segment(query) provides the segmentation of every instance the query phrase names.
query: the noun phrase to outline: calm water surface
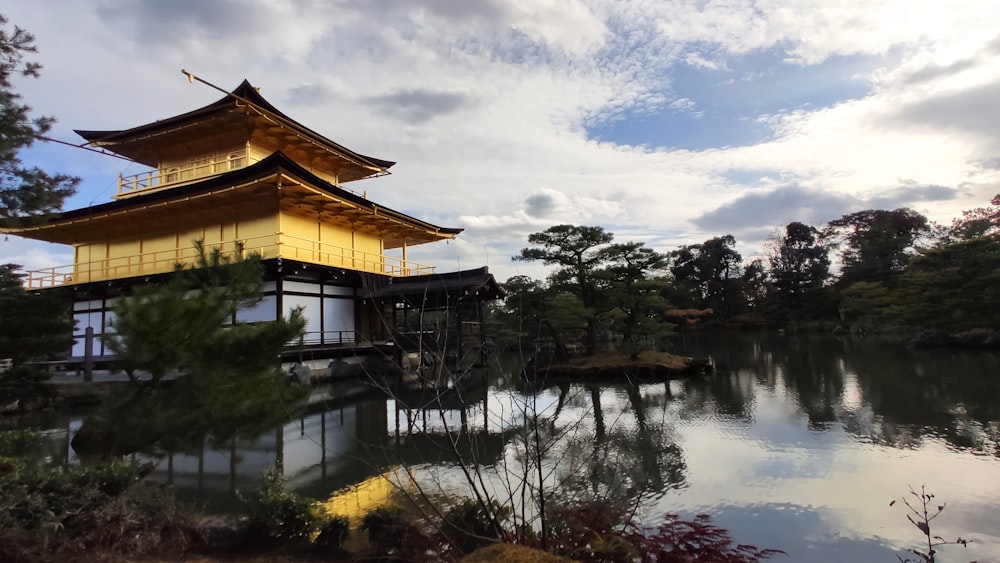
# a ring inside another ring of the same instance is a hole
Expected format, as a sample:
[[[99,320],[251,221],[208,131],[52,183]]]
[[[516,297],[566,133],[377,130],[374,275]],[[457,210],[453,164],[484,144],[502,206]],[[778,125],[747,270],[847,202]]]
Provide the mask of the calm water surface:
[[[570,491],[614,489],[641,480],[647,483],[642,514],[652,524],[665,513],[709,514],[739,541],[786,551],[786,561],[894,561],[903,548],[920,546],[921,534],[907,521],[903,506],[888,503],[923,485],[948,507],[932,525],[934,535],[975,540],[968,548],[945,546],[938,561],[1000,561],[1000,355],[980,352],[913,351],[890,341],[737,333],[678,337],[673,352],[713,358],[717,368],[715,376],[653,384],[550,387],[531,394],[511,385],[512,366],[496,370],[490,389],[466,397],[466,410],[402,409],[423,404],[418,396],[401,397],[398,401],[346,385],[329,390],[331,401],[316,401],[309,414],[256,441],[190,455],[174,454],[159,459],[155,477],[172,482],[181,496],[220,506],[232,503],[232,491],[254,489],[262,471],[280,462],[292,488],[318,499],[327,499],[335,510],[359,514],[388,499],[392,491],[383,478],[407,466],[428,489],[461,495],[464,480],[447,452],[447,431],[460,432],[463,455],[481,462],[487,478],[496,478],[520,463],[518,428],[523,428],[525,407],[540,414],[545,435],[556,442],[546,463],[547,481]],[[63,415],[33,422],[51,429],[49,457],[69,463],[76,459],[66,440],[80,423],[80,417]]]
[[[901,505],[889,508],[889,501],[922,484],[948,507],[931,526],[936,536],[973,538],[976,543],[968,548],[948,546],[941,549],[939,561],[1000,561],[1000,355],[979,352],[915,351],[886,341],[799,337],[733,335],[725,338],[690,339],[680,347],[692,354],[711,354],[719,369],[712,382],[671,405],[686,456],[690,486],[662,500],[661,506],[708,512],[733,531],[738,539],[785,550],[794,561],[892,561],[900,548],[919,547],[920,532],[906,521]]]

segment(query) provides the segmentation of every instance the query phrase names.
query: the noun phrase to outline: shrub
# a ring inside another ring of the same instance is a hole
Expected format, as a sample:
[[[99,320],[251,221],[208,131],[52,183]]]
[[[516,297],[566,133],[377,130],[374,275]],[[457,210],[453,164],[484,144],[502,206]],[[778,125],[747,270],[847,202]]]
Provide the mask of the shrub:
[[[402,545],[403,531],[406,525],[405,518],[405,511],[400,507],[395,505],[379,506],[366,514],[362,520],[361,529],[367,532],[371,544],[378,551],[387,552]]]
[[[321,520],[318,526],[318,534],[314,542],[315,546],[322,550],[338,550],[342,548],[344,543],[349,535],[350,527],[350,521],[348,517],[339,515],[326,515]]]
[[[29,429],[0,430],[0,455],[8,456],[13,455],[19,455],[39,443],[42,439],[43,435],[40,431]]]
[[[36,430],[21,429],[17,430],[6,430],[0,431],[0,482],[15,478],[34,465],[24,454],[41,441],[42,434]]]
[[[117,556],[143,556],[183,550],[189,543],[188,525],[169,491],[161,486],[138,482],[149,470],[149,466],[121,461],[100,466],[53,469],[29,467],[0,479],[0,543],[0,561],[35,561],[113,558]]]
[[[464,553],[468,553],[501,539],[503,531],[500,527],[502,522],[509,518],[513,510],[492,499],[487,507],[472,499],[465,499],[449,508],[444,515],[445,533],[455,537],[456,546]]]
[[[387,505],[375,509],[367,513],[362,520],[361,528],[367,532],[371,546],[372,558],[381,561],[445,561],[452,560],[454,554],[448,552],[447,545],[438,534],[434,533],[428,529],[402,507],[395,505]]]
[[[81,514],[66,524],[74,529],[73,536],[62,542],[57,551],[61,560],[75,557],[90,561],[92,553],[124,555],[130,557],[152,554],[182,553],[191,542],[191,526],[186,514],[175,501],[172,492],[163,485],[141,482],[131,487],[118,496],[110,497],[96,509]]]
[[[734,544],[727,530],[714,525],[709,515],[701,514],[689,520],[670,514],[665,515],[663,523],[654,528],[644,528],[625,516],[623,523],[615,517],[616,511],[600,502],[583,502],[554,508],[551,512],[553,551],[583,562],[612,562],[709,561],[724,563],[755,563],[784,552],[771,549],[761,549],[747,544]]]
[[[280,471],[272,470],[265,473],[262,487],[246,502],[247,508],[248,524],[252,531],[257,533],[257,537],[274,542],[289,542],[309,540],[322,524],[325,513],[322,508],[315,505],[310,499],[294,493],[286,491],[284,478]]]
[[[672,559],[687,558],[699,561],[714,561],[722,563],[755,563],[785,552],[773,549],[763,549],[747,544],[734,544],[727,530],[713,524],[710,515],[700,514],[689,520],[682,519],[674,514],[667,514],[661,524],[655,528],[647,529],[630,526],[629,531],[624,534],[624,538],[637,548],[643,555],[642,561],[667,561]]]
[[[52,376],[47,372],[32,366],[17,366],[10,371],[0,374],[0,407],[16,404],[18,410],[27,410],[46,405],[54,398],[56,394],[52,384],[47,382]]]

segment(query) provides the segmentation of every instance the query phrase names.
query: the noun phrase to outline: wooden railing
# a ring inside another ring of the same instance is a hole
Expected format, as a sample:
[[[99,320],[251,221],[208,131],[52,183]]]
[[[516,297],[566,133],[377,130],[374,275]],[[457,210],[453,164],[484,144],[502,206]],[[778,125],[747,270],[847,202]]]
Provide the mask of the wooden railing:
[[[279,243],[278,256],[307,262],[368,272],[381,273],[393,276],[425,275],[434,273],[435,268],[394,257],[330,244],[279,233]]]
[[[286,347],[293,348],[297,345],[354,345],[361,341],[360,331],[313,331],[311,332],[305,332],[302,337],[291,342]]]
[[[176,186],[216,176],[257,163],[260,159],[251,157],[250,146],[244,149],[216,154],[200,159],[161,169],[151,170],[128,176],[118,176],[118,191],[115,199],[128,197],[153,190]],[[360,192],[345,187],[334,181],[335,185],[341,189],[367,199],[367,191]]]
[[[434,273],[434,267],[423,265],[393,257],[285,235],[279,232],[272,235],[208,245],[231,253],[242,246],[243,252],[258,252],[263,259],[280,258],[295,260],[321,265],[393,276],[425,275]],[[193,264],[197,257],[196,248],[192,247],[138,254],[122,257],[101,259],[27,272],[24,281],[28,289],[38,289],[58,286],[102,281],[171,272],[176,264]]]
[[[152,170],[129,176],[119,176],[117,198],[127,197],[141,192],[190,182],[222,174],[229,171],[245,167],[251,164],[251,156],[249,146],[242,149],[214,154],[207,157],[162,169]]]

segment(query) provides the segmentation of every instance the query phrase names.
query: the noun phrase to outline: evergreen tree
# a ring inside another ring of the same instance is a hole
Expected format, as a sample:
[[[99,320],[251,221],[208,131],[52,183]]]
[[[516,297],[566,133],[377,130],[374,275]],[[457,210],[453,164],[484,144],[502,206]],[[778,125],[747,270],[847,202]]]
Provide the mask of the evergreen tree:
[[[898,289],[894,294],[892,313],[904,322],[951,332],[957,332],[974,328],[989,328],[1000,329],[1000,205],[1000,195],[995,195],[988,206],[963,211],[961,217],[955,219],[942,238],[931,248],[919,250],[904,273],[900,276]]]
[[[687,294],[691,300],[686,303],[674,303],[679,306],[684,305],[703,309],[710,308],[723,315],[731,315],[741,312],[746,304],[743,285],[741,279],[744,272],[741,265],[742,257],[735,249],[736,239],[728,234],[721,237],[715,237],[700,244],[683,246],[670,253],[670,272],[677,287],[673,295]]]
[[[73,194],[78,180],[65,175],[50,175],[38,168],[24,166],[17,155],[50,129],[55,120],[48,117],[31,118],[30,107],[21,103],[20,96],[13,89],[12,78],[16,76],[37,77],[41,67],[36,63],[24,60],[25,56],[35,52],[34,37],[25,30],[15,26],[13,32],[8,31],[6,18],[0,15],[0,228],[11,228],[29,224],[47,214],[59,210],[65,198]],[[65,294],[54,290],[43,293],[26,292],[22,286],[18,265],[0,265],[0,359],[12,359],[15,368],[0,378],[0,401],[5,405],[15,400],[31,400],[48,394],[45,371],[24,363],[33,360],[44,360],[65,354],[72,344],[72,323]]]
[[[770,299],[772,314],[782,319],[796,320],[816,318],[824,315],[829,303],[829,293],[824,286],[831,276],[829,252],[828,248],[819,243],[819,231],[814,227],[798,222],[792,222],[785,227],[785,234],[770,257],[770,273],[772,288]]]
[[[539,260],[548,265],[556,265],[560,266],[550,277],[550,290],[569,292],[577,297],[585,310],[587,332],[586,343],[587,353],[591,354],[595,351],[598,317],[602,311],[598,308],[596,280],[594,273],[607,258],[600,249],[613,241],[613,235],[600,227],[565,225],[557,225],[540,232],[529,235],[528,242],[538,247],[523,248],[512,260],[531,261]]]
[[[523,337],[532,342],[547,338],[551,340],[560,359],[565,359],[569,356],[566,345],[568,338],[585,334],[587,323],[587,311],[578,297],[571,293],[549,288],[539,281],[523,275],[513,276],[502,284],[507,296],[499,309],[498,320],[503,326],[506,333],[519,339]]]
[[[107,457],[144,449],[154,444],[175,451],[201,447],[207,438],[218,444],[267,431],[291,417],[306,388],[290,386],[280,369],[280,354],[284,346],[301,336],[305,324],[300,310],[293,310],[288,317],[271,322],[249,323],[238,321],[237,312],[254,306],[262,300],[263,270],[257,254],[223,253],[218,247],[207,252],[197,240],[198,257],[194,265],[178,267],[166,282],[136,287],[131,295],[115,302],[112,332],[104,335],[104,340],[132,381],[133,389],[125,396],[112,397],[101,411],[87,423],[74,440],[74,447]],[[165,378],[172,373],[178,375],[166,385]]]
[[[842,247],[841,260],[843,264],[839,285],[845,287],[859,281],[881,283],[893,288],[898,275],[904,270],[913,254],[913,248],[920,237],[930,232],[930,224],[926,217],[909,208],[900,208],[892,211],[880,210],[867,210],[846,215],[839,219],[830,222],[822,234],[824,240]]]
[[[906,272],[901,276],[895,296],[893,312],[905,322],[955,332],[973,328],[989,328],[1000,329],[1000,236],[979,236],[972,238],[944,243],[922,252],[914,258]]]
[[[962,217],[954,220],[947,234],[947,240],[965,240],[985,236],[996,237],[1000,236],[1000,193],[992,198],[989,206],[975,208],[962,212]]]
[[[656,349],[670,333],[670,326],[664,323],[663,315],[669,303],[661,296],[669,282],[655,273],[665,268],[668,258],[638,242],[613,243],[613,235],[598,227],[558,225],[529,236],[529,242],[538,246],[523,249],[513,260],[537,260],[561,266],[551,274],[545,285],[523,276],[512,278],[504,287],[508,291],[507,306],[517,305],[522,321],[543,328],[555,344],[557,356],[566,358],[566,339],[577,333],[584,333],[587,354],[593,354],[596,350],[598,328],[607,328],[623,338],[623,345],[634,354],[643,349]]]
[[[672,325],[666,322],[664,314],[670,304],[661,296],[661,292],[669,283],[664,277],[655,275],[666,268],[667,257],[650,249],[641,243],[630,242],[621,244],[613,244],[600,251],[608,264],[594,275],[602,282],[600,295],[610,313],[612,330],[622,336],[622,347],[633,355],[633,360],[641,350],[659,348],[672,333]]]
[[[58,290],[26,291],[22,284],[23,274],[18,273],[19,264],[0,265],[0,358],[11,358],[16,366],[28,361],[42,361],[64,356],[72,345],[72,319],[69,312],[71,303],[66,293]]]
[[[841,303],[840,307],[844,320],[865,326],[876,328],[891,317],[891,310],[893,302],[892,293],[882,282],[859,281],[852,284],[844,289],[841,294]]]
[[[21,103],[20,96],[13,91],[11,79],[15,75],[37,77],[41,67],[36,63],[23,60],[26,55],[35,52],[34,37],[22,28],[16,26],[11,34],[4,26],[9,22],[0,15],[0,221],[4,226],[13,227],[30,223],[49,213],[59,210],[64,200],[75,192],[78,179],[60,174],[51,175],[36,167],[25,167],[18,156],[19,151],[30,146],[53,126],[54,119],[47,117],[32,118],[30,114],[31,108]]]
[[[19,400],[23,404],[48,397],[51,393],[45,381],[50,378],[46,369],[27,363],[33,361],[43,361],[65,356],[72,344],[72,319],[70,315],[70,299],[66,293],[56,290],[38,292],[25,290],[21,282],[23,275],[17,272],[20,266],[12,264],[0,265],[0,359],[13,361],[13,369],[0,375],[0,408]]]

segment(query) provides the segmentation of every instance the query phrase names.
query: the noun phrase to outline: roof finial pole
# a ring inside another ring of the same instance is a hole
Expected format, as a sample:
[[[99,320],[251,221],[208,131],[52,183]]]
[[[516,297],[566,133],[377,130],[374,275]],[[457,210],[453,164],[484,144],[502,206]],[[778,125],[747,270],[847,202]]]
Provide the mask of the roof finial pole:
[[[208,86],[226,94],[234,97],[232,93],[203,79],[184,69],[181,69],[182,74],[188,77],[189,83],[197,81]]]

